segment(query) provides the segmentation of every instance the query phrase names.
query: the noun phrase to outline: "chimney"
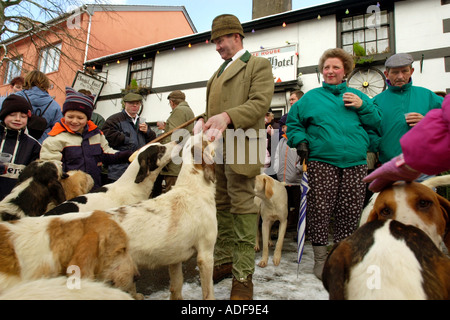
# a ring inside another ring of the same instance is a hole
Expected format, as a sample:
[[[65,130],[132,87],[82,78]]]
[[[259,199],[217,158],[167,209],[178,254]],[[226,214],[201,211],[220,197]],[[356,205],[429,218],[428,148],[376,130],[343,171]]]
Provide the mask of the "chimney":
[[[267,16],[292,10],[292,0],[253,0],[252,15],[252,19],[256,19],[262,17]]]

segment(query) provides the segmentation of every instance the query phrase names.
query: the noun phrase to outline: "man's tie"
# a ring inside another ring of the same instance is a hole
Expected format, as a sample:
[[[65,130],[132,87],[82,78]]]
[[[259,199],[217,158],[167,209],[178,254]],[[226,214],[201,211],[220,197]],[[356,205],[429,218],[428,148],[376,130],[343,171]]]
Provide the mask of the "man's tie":
[[[222,65],[217,76],[218,77],[222,74],[226,67],[232,60],[231,58],[226,60],[225,61]]]

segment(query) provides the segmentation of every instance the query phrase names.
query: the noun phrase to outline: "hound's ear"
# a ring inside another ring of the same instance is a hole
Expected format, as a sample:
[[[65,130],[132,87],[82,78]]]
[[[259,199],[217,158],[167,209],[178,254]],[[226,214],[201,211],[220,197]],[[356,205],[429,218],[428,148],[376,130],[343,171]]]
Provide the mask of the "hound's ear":
[[[55,205],[58,205],[66,200],[67,200],[65,194],[64,188],[61,183],[60,181],[51,181],[48,186],[51,198],[54,200]]]
[[[37,169],[34,174],[33,177],[34,180],[44,185],[48,185],[54,181],[59,179],[59,173],[54,163],[48,162],[41,165],[41,168]]]
[[[21,183],[27,179],[33,177],[33,176],[36,171],[39,164],[39,160],[35,160],[25,167],[21,173],[20,174],[18,178],[17,184],[20,183]]]
[[[265,187],[265,195],[267,199],[271,199],[274,193],[273,188],[274,183],[270,177],[264,177]]]
[[[328,256],[325,263],[322,274],[322,282],[325,288],[329,293],[329,300],[345,300],[345,285],[348,281],[349,270],[351,261],[351,256],[352,250],[350,244],[344,240],[337,244],[335,244]]]
[[[435,195],[437,195],[441,210],[446,223],[446,228],[445,233],[443,239],[444,243],[449,251],[450,251],[450,202],[445,198],[437,194]]]
[[[211,182],[214,183],[216,178],[215,175],[215,166],[214,164],[210,164],[202,163],[203,170],[204,174],[204,177],[207,182]]]
[[[74,253],[70,262],[69,261],[69,266],[73,265],[79,267],[81,274],[82,278],[93,278],[95,274],[95,270],[98,263],[99,247],[99,234],[93,231],[90,231],[85,234],[78,243],[75,249]]]

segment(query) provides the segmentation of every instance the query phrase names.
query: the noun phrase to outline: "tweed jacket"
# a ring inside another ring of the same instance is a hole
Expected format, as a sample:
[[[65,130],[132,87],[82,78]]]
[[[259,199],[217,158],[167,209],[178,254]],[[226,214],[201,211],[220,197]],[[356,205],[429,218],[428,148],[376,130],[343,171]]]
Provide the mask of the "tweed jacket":
[[[232,62],[219,78],[217,79],[218,69],[207,82],[207,104],[206,117],[208,118],[226,111],[232,122],[224,136],[224,152],[227,156],[226,161],[234,172],[250,177],[258,175],[264,163],[266,144],[266,136],[264,122],[264,117],[270,106],[274,90],[272,67],[268,59],[252,56],[247,50],[240,58]],[[213,81],[218,81],[220,78],[222,85],[215,102],[211,102],[211,92],[213,88]],[[231,138],[230,134],[240,137],[228,142],[231,146],[227,147],[227,136]],[[238,157],[245,154],[245,161]]]
[[[167,132],[194,118],[195,116],[192,110],[186,101],[182,101],[175,107],[166,121],[166,125],[165,130]],[[176,164],[172,161],[161,171],[161,175],[178,176],[181,169],[181,164]],[[170,136],[162,140],[161,143],[165,144],[170,142],[174,138],[178,137],[177,133]],[[190,125],[183,129],[185,130],[179,132],[187,134],[186,129],[191,135],[194,125],[195,124],[190,124]],[[180,141],[188,138],[183,135],[183,138],[179,137]]]

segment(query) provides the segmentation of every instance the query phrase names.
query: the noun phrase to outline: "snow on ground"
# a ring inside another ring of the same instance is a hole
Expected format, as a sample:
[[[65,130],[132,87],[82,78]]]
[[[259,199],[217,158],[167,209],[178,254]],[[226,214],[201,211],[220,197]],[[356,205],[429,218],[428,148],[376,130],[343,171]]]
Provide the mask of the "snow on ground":
[[[328,300],[328,293],[324,288],[322,282],[316,278],[312,272],[313,266],[313,253],[311,244],[306,242],[302,260],[298,269],[296,248],[297,244],[294,240],[295,232],[287,232],[283,247],[281,264],[278,266],[274,266],[272,260],[273,248],[270,248],[269,255],[269,262],[267,267],[263,268],[258,267],[257,264],[261,257],[261,252],[256,253],[255,268],[255,272],[253,276],[254,292],[254,300]],[[141,290],[146,296],[146,300],[166,300],[170,299],[167,270],[160,270],[158,271],[152,271],[151,274],[144,274],[141,276],[146,278],[146,283],[140,285]],[[185,300],[202,300],[202,295],[198,271],[194,258],[185,263],[183,267],[185,280],[182,293]],[[214,285],[215,298],[218,300],[229,300],[232,279],[228,278]],[[148,279],[152,277],[160,277],[160,283],[155,284],[153,280]]]

